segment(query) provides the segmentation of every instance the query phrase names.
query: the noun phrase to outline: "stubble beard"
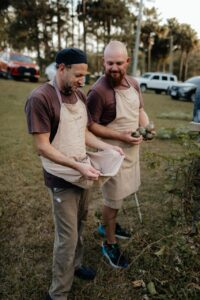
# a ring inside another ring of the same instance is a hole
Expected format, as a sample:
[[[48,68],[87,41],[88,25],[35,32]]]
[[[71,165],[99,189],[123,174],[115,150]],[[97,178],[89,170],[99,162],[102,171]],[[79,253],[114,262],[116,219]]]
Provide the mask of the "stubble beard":
[[[66,83],[64,87],[63,88],[62,92],[66,95],[68,96],[73,95],[71,94],[77,90],[77,87],[76,86],[72,86],[67,83]]]

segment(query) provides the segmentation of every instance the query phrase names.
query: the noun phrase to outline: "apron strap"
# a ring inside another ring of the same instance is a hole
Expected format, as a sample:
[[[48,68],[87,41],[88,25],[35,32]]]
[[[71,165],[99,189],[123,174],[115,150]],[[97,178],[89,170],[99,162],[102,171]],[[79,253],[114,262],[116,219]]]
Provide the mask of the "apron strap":
[[[132,84],[131,83],[128,79],[128,78],[125,77],[125,79],[129,86],[128,89],[132,87],[133,88]],[[113,88],[112,88],[114,92],[115,98],[116,96],[117,89]]]
[[[60,105],[62,105],[63,102],[62,99],[60,91],[57,86],[56,80],[54,77],[54,80],[49,83],[55,88],[56,92]],[[77,100],[78,102],[79,98],[78,95],[75,93],[74,93]]]
[[[56,91],[56,92],[60,105],[62,105],[62,99],[61,94],[57,86],[56,80],[55,77],[52,83]]]

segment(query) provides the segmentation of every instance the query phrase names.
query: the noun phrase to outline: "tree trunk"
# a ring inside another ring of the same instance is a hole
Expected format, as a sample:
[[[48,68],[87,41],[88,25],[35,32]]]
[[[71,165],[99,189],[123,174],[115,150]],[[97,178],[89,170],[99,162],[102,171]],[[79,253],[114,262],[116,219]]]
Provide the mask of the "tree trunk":
[[[148,49],[148,68],[147,69],[149,73],[151,70],[151,45],[149,42]]]
[[[62,49],[61,48],[61,34],[60,19],[60,15],[59,10],[60,4],[60,0],[57,0],[56,4],[57,10],[57,32],[58,46],[58,50]]]
[[[181,55],[180,63],[179,72],[179,80],[182,80],[183,67],[184,63],[184,53],[182,50]]]
[[[42,63],[40,51],[40,45],[39,34],[38,23],[36,17],[35,20],[35,45],[37,53],[37,58],[40,69],[41,71],[42,69]]]
[[[184,79],[185,81],[187,79],[188,69],[188,65],[190,54],[190,52],[188,52],[186,53],[185,64]]]
[[[85,4],[86,0],[82,0],[83,10],[83,35],[84,51],[86,54],[87,50],[87,31],[85,19],[86,17],[86,8]]]

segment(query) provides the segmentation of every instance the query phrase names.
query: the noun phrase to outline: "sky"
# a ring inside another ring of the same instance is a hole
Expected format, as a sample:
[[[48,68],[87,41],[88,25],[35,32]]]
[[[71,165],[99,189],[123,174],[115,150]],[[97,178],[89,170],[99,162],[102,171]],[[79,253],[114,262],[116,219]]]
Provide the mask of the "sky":
[[[166,19],[175,17],[178,21],[180,23],[185,23],[190,24],[193,29],[197,32],[199,39],[200,37],[200,15],[198,5],[199,7],[199,0],[155,0],[147,1],[149,0],[144,0],[144,4],[146,5],[148,1],[148,6],[153,6],[157,8],[161,18],[165,21]]]

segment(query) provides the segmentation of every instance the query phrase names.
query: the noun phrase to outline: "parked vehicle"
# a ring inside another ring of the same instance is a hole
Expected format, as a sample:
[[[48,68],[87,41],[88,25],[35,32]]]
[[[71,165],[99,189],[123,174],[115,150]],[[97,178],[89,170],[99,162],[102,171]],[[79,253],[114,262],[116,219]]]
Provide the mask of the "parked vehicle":
[[[32,58],[26,55],[21,54],[13,52],[2,52],[0,56],[0,72],[2,76],[6,78],[23,79],[27,78],[31,81],[33,82],[37,82],[40,76],[39,67],[36,63],[33,62]]]
[[[45,75],[46,79],[50,81],[51,79],[52,81],[56,73],[56,64],[57,63],[53,62],[52,63],[48,65],[45,69]]]
[[[162,92],[168,93],[169,90],[173,84],[177,82],[177,77],[174,75],[169,73],[153,72],[146,72],[148,73],[144,73],[141,77],[135,77],[139,84],[142,92],[144,92],[147,90],[154,90],[156,94],[160,94]]]
[[[172,86],[170,89],[169,93],[172,99],[178,100],[181,99],[194,102],[195,100],[195,95],[197,87],[200,86],[200,76],[194,76],[183,82],[178,83]]]

